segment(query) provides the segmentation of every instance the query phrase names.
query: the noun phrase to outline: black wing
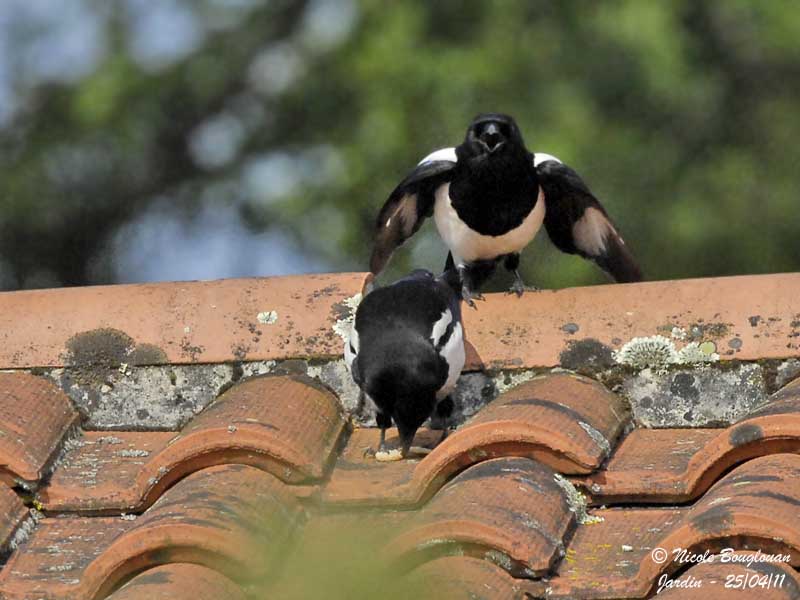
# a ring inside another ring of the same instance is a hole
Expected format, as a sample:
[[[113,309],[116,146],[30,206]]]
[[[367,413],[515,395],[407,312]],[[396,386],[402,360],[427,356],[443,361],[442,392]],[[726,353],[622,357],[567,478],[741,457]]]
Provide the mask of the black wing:
[[[563,252],[579,255],[595,262],[618,282],[633,282],[642,280],[642,274],[633,256],[603,207],[574,170],[555,160],[545,160],[535,167],[544,193],[546,209],[544,223],[551,241]]]
[[[370,271],[376,275],[384,269],[395,249],[403,243],[418,230],[425,218],[432,214],[435,200],[434,194],[437,187],[448,179],[456,163],[446,160],[435,160],[419,164],[392,192],[377,217],[375,239],[370,262]]]

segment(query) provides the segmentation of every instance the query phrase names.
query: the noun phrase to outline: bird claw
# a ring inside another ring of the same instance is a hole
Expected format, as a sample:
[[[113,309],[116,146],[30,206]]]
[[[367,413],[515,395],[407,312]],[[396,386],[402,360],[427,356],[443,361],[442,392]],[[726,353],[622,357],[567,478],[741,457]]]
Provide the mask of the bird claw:
[[[510,288],[507,292],[507,294],[516,294],[518,298],[523,295],[525,291],[538,291],[539,288],[532,286],[525,286],[524,282],[518,270],[514,270],[515,279]]]
[[[518,297],[522,297],[526,289],[531,289],[526,287],[522,281],[515,281],[506,293],[507,295],[514,294]]]
[[[466,288],[462,288],[462,296],[464,300],[468,305],[474,309],[478,309],[474,301],[477,300],[481,301],[485,300],[484,296],[479,292],[472,292]]]

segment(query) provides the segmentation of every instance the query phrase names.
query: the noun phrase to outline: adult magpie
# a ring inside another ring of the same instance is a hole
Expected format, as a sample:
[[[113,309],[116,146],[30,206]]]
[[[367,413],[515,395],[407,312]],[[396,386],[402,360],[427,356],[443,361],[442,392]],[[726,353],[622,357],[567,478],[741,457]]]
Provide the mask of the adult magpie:
[[[449,271],[438,277],[425,270],[417,270],[390,285],[370,291],[358,306],[349,338],[345,343],[344,357],[353,379],[377,407],[377,423],[381,429],[379,451],[386,456],[385,430],[395,421],[401,442],[401,454],[395,458],[407,456],[417,430],[434,412],[443,419],[448,419],[454,405],[449,395],[454,388],[465,361],[465,354],[460,306],[460,284],[457,273]],[[448,434],[445,426],[442,439]]]
[[[489,113],[478,115],[469,126],[464,142],[458,147],[441,149],[427,156],[392,192],[377,217],[375,241],[370,263],[371,273],[378,274],[383,270],[394,250],[418,230],[426,217],[433,216],[438,230],[450,252],[446,267],[454,267],[460,275],[463,298],[474,308],[473,298],[481,299],[478,288],[491,274],[500,260],[516,277],[511,290],[522,296],[524,283],[518,269],[520,253],[534,237],[543,223],[551,240],[560,250],[592,260],[619,282],[641,281],[641,270],[603,207],[576,172],[551,155],[528,152],[516,122],[507,114]]]

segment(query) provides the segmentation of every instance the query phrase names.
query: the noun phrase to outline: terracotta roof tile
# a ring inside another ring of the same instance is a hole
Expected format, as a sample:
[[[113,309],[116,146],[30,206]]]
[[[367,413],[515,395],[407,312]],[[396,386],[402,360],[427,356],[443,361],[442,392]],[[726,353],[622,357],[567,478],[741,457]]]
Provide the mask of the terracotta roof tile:
[[[661,430],[635,429],[623,440],[605,467],[582,481],[591,492],[593,503],[600,504],[627,502],[656,503],[683,502],[697,497],[710,487],[720,475],[736,465],[759,456],[800,450],[800,385],[791,385],[776,393],[768,404],[725,429],[665,429]]]
[[[503,294],[488,294],[477,310],[464,311],[464,327],[468,343],[467,368],[522,368],[562,366],[569,367],[577,355],[591,353],[595,360],[611,360],[610,350],[635,337],[650,336],[675,326],[689,330],[698,323],[716,343],[723,359],[754,360],[800,356],[800,344],[795,336],[797,329],[792,324],[798,311],[796,299],[800,294],[800,274],[786,274],[745,276],[649,282],[634,284],[594,286],[527,293],[520,298],[510,298]],[[729,347],[727,342],[736,338],[735,348]]]
[[[536,589],[535,585],[525,580],[515,579],[500,567],[488,561],[466,556],[447,556],[430,561],[415,569],[411,577],[421,581],[424,590],[428,590],[437,597],[449,600],[520,600],[525,598],[525,591]]]
[[[308,597],[307,590],[335,584],[349,569],[348,561],[395,567],[394,577],[428,581],[443,598],[645,598],[654,596],[660,576],[720,577],[708,563],[687,569],[671,556],[657,564],[650,553],[657,547],[717,552],[728,546],[739,551],[783,552],[791,555],[787,565],[731,567],[742,574],[786,574],[787,585],[773,597],[796,597],[800,564],[800,378],[769,397],[766,390],[800,375],[800,318],[794,299],[800,291],[800,274],[696,280],[526,293],[522,298],[491,293],[478,310],[465,312],[470,367],[534,369],[515,373],[475,373],[461,379],[456,402],[464,413],[474,415],[425,457],[395,463],[377,463],[368,451],[377,445],[377,429],[347,426],[349,416],[364,424],[358,398],[341,361],[343,333],[366,278],[359,274],[89,288],[0,294],[0,368],[38,368],[51,379],[20,372],[0,373],[0,546],[14,540],[0,565],[0,597],[13,600],[233,597]],[[615,364],[611,351],[635,336],[670,335],[673,327],[713,342],[722,358],[759,363],[701,365],[705,387],[693,391],[741,407],[703,429],[642,429],[643,400],[630,391],[635,386],[668,385],[693,365],[666,368],[666,375],[650,378]],[[182,423],[196,410],[180,431],[138,431],[142,421],[116,419],[115,409],[142,386],[144,407],[170,410],[164,390],[177,372],[202,400],[164,423]],[[724,394],[711,388],[728,371],[753,377],[753,385],[742,391],[728,381]],[[127,391],[108,403],[115,380],[101,378],[128,362]],[[87,422],[123,431],[79,431],[78,416],[60,384],[87,415]],[[341,560],[329,585],[306,559]],[[559,370],[543,373],[551,365],[598,373],[599,379],[622,393],[616,395],[596,381]],[[433,446],[441,433],[420,429],[415,444]],[[111,412],[105,421],[93,421],[92,402]],[[723,588],[704,588],[708,598],[727,597]],[[506,391],[484,407],[486,389]],[[588,491],[590,509],[570,481]],[[631,395],[638,420],[632,419],[625,394]],[[89,401],[76,381],[87,376]],[[233,386],[206,407],[221,386]],[[242,373],[274,374],[241,380]],[[12,313],[15,327],[2,327]]]
[[[755,459],[733,470],[716,484],[692,507],[664,509],[610,509],[594,511],[594,515],[602,519],[601,523],[579,527],[567,551],[566,560],[550,583],[553,597],[590,597],[595,598],[644,597],[662,574],[676,568],[674,550],[682,548],[700,552],[708,548],[713,550],[730,545],[741,550],[752,546],[763,551],[792,555],[791,566],[800,566],[800,527],[797,522],[797,507],[800,503],[800,455],[780,454]],[[665,549],[667,558],[662,562],[654,561],[651,553],[657,548]]]
[[[12,537],[14,532],[28,514],[28,510],[18,495],[9,488],[4,485],[0,484],[0,556],[4,553]]]
[[[361,292],[367,275],[362,273],[351,273],[148,284],[103,286],[11,292],[0,294],[0,368],[20,368],[79,365],[93,359],[103,361],[107,352],[122,356],[122,362],[154,364],[176,364],[330,356],[340,355],[342,341],[332,328],[349,310],[343,301]]]
[[[447,478],[467,466],[488,458],[502,456],[526,456],[535,458],[563,473],[588,473],[600,466],[629,418],[626,402],[618,396],[609,392],[597,382],[576,375],[558,374],[536,378],[508,391],[484,408],[421,461],[408,461],[387,465],[365,456],[364,449],[377,444],[374,432],[359,431],[352,438],[323,493],[325,502],[343,505],[413,505],[423,501],[436,491]]]
[[[782,562],[754,562],[750,564],[732,561],[731,556],[746,558],[756,554],[749,552],[736,552],[724,557],[720,555],[712,555],[708,561],[692,566],[676,578],[687,587],[666,587],[658,595],[669,600],[746,600],[756,597],[760,600],[794,600],[800,597],[800,576],[794,569]]]
[[[230,389],[179,432],[87,432],[78,447],[67,455],[47,487],[38,496],[47,511],[137,512],[149,505],[168,487],[187,474],[211,465],[227,463],[249,464],[268,471],[289,484],[319,480],[331,456],[346,422],[339,403],[332,393],[308,377],[267,375],[248,379]]]
[[[190,475],[171,488],[142,516],[133,520],[117,517],[73,518],[44,518],[31,536],[18,551],[14,553],[0,575],[0,588],[12,598],[26,598],[33,594],[47,594],[68,598],[89,598],[102,597],[138,571],[161,564],[175,562],[195,562],[234,576],[256,576],[274,569],[282,546],[286,544],[300,517],[296,500],[275,477],[258,469],[243,465],[228,465],[209,468]]]
[[[20,372],[0,372],[0,479],[12,486],[21,483],[29,487],[36,487],[38,481],[44,474],[46,467],[53,459],[65,435],[78,420],[78,416],[67,396],[56,386],[43,378]]]
[[[214,570],[194,564],[178,563],[156,567],[148,570],[134,577],[120,589],[109,596],[107,600],[245,600],[245,596],[240,587],[224,576]]]
[[[393,542],[394,550],[402,554],[419,554],[408,558],[415,560],[460,548],[467,553],[496,560],[516,575],[529,577],[547,572],[564,553],[564,539],[574,525],[575,517],[552,470],[538,462],[523,458],[501,458],[483,462],[471,467],[453,479],[422,509],[407,523],[408,529]]]

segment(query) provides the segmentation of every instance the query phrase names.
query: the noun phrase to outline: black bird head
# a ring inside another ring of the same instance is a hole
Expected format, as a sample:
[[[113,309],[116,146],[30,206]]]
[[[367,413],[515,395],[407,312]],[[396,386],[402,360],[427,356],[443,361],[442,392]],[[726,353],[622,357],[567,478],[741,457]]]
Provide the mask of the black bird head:
[[[510,116],[498,113],[485,113],[477,116],[469,126],[463,146],[470,156],[491,156],[500,155],[508,152],[517,153],[521,151],[525,152],[525,144],[520,131],[514,119]]]
[[[369,359],[361,353],[358,359],[359,363],[363,362],[364,382],[363,388],[380,408],[390,416],[398,428],[403,456],[407,455],[417,430],[432,413],[436,404],[436,393],[447,376],[447,365],[427,343],[416,343],[414,337],[403,332],[389,330],[379,345],[370,349]]]

